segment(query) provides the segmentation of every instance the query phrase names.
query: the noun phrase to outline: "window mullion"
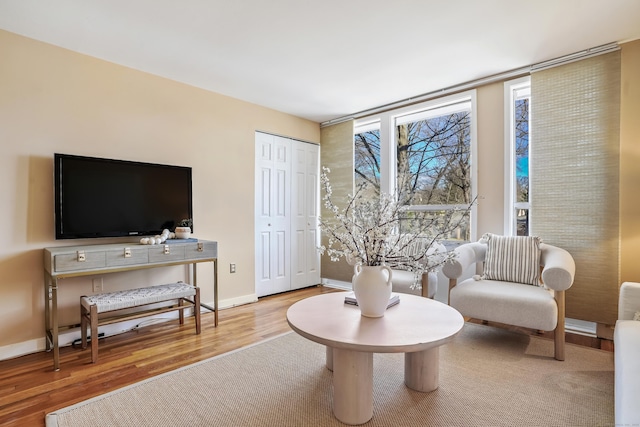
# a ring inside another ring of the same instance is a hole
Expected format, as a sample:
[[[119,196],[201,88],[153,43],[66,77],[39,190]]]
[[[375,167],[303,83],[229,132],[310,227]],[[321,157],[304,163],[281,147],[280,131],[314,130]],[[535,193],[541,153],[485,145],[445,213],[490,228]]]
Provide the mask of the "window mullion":
[[[394,194],[396,185],[396,164],[395,137],[394,126],[392,126],[392,121],[388,114],[383,114],[380,121],[381,167],[381,191],[388,194]]]

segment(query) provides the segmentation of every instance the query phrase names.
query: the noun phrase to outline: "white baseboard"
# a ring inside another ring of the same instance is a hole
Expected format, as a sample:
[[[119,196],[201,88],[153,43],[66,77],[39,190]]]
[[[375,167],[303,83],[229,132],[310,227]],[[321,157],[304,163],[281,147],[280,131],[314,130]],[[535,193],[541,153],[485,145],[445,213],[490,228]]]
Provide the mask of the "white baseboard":
[[[179,315],[176,311],[157,315],[152,315],[138,319],[129,321],[125,321],[114,324],[103,326],[99,328],[99,334],[103,334],[107,337],[130,331],[139,328],[162,322],[178,319]],[[39,338],[0,347],[0,360],[5,360],[46,350],[46,342],[44,337]],[[219,301],[220,310],[250,303],[256,302],[258,299],[255,293],[239,297],[222,300]],[[65,330],[58,335],[59,347],[69,346],[75,341],[81,338],[80,327]],[[204,303],[213,307],[214,301]],[[190,311],[186,310],[185,315],[191,315]],[[210,312],[203,308],[202,313]]]
[[[226,299],[219,302],[221,310],[241,305],[257,302],[258,300],[257,294],[253,293],[253,294],[244,295],[239,297]],[[210,305],[214,305],[211,302]]]
[[[341,281],[332,279],[322,278],[321,280],[321,284],[328,287],[336,288],[346,290],[352,290],[352,283],[350,282]]]
[[[569,318],[565,318],[565,330],[572,333],[594,337],[598,336],[597,335],[597,323],[593,322]]]

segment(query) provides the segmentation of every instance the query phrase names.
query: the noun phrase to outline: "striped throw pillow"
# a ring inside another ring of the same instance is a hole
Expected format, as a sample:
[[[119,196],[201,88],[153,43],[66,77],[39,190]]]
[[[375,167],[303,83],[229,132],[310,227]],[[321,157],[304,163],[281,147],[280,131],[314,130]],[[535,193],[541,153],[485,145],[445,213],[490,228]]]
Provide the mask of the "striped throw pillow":
[[[535,236],[501,236],[488,233],[483,236],[483,240],[488,244],[487,252],[485,258],[483,279],[521,283],[537,286],[541,286],[540,279],[540,238]]]

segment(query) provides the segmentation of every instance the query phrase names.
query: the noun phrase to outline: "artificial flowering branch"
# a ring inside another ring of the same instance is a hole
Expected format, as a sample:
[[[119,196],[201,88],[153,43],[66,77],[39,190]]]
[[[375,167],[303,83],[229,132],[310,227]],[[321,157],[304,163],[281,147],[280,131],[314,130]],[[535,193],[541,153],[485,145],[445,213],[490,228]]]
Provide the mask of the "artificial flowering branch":
[[[416,274],[434,270],[442,265],[452,257],[452,253],[437,249],[440,242],[454,233],[469,214],[472,204],[465,210],[453,209],[434,212],[426,210],[408,210],[413,198],[413,194],[390,194],[373,191],[372,185],[365,182],[357,187],[354,195],[349,195],[344,208],[340,208],[334,201],[329,176],[330,170],[324,166],[320,178],[323,195],[324,206],[332,214],[327,218],[321,218],[320,227],[327,240],[327,245],[319,248],[322,254],[326,253],[332,261],[337,261],[344,257],[350,264],[360,264],[366,266],[388,265],[389,267],[412,271]],[[397,188],[407,188],[403,184]]]

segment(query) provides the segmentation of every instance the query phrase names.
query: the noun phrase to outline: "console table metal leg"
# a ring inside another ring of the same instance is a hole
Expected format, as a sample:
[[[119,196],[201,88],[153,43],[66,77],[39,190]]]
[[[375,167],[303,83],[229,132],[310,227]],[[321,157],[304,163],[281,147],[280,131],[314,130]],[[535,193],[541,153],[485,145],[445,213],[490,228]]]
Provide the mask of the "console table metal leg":
[[[45,348],[47,352],[51,350],[52,346],[51,331],[51,292],[51,278],[45,271],[44,284],[44,291],[45,313]]]
[[[51,325],[52,345],[54,361],[54,371],[59,371],[60,367],[59,340],[58,308],[57,294],[58,286],[58,282],[57,278],[52,279],[51,296],[52,305],[51,312]]]
[[[218,268],[217,259],[214,259],[213,263],[214,271],[214,325],[218,327],[218,312],[219,308],[218,303]]]
[[[436,390],[439,385],[439,347],[435,347],[430,349],[418,352],[405,353],[405,382],[406,386],[414,390],[422,392],[430,392]]]
[[[333,348],[333,355],[333,410],[337,419],[344,423],[354,425],[362,424],[370,420],[373,414],[373,355],[372,353]]]

